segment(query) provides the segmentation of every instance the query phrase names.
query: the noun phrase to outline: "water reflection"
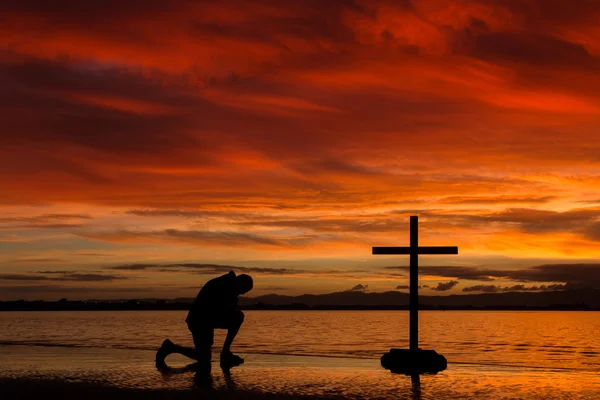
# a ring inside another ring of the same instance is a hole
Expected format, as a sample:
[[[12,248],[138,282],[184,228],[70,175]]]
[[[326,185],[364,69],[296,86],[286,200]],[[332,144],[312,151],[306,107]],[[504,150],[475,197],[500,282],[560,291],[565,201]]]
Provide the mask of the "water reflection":
[[[235,382],[232,378],[231,374],[231,370],[229,369],[222,368],[222,373],[223,371],[224,378],[226,385],[227,388],[231,390],[235,389],[237,386]]]
[[[184,375],[193,373],[191,387],[205,394],[219,391],[223,389],[230,392],[236,391],[238,386],[232,376],[231,368],[220,368],[223,378],[224,385],[217,385],[214,377],[212,373],[212,363],[208,368],[197,362],[180,367],[157,368],[165,381],[177,375]],[[410,389],[410,398],[413,400],[422,400],[421,374],[417,373],[407,376],[407,380],[409,377],[411,382]],[[242,387],[241,392],[245,391]]]
[[[177,375],[193,373],[192,384],[191,386],[196,389],[199,389],[205,392],[214,390],[214,379],[212,373],[212,364],[208,364],[208,365],[197,362],[180,367],[174,367],[160,368],[156,369],[162,374],[163,379],[167,380],[175,375]],[[226,390],[234,390],[238,387],[232,377],[230,368],[220,368],[223,375]]]
[[[415,374],[411,375],[411,389],[412,399],[415,400],[421,400],[421,387],[420,374]]]
[[[212,375],[209,370],[208,374],[205,370],[200,371],[196,370],[193,376],[193,383],[192,387],[196,389],[200,389],[203,391],[212,391],[214,388],[214,381]]]

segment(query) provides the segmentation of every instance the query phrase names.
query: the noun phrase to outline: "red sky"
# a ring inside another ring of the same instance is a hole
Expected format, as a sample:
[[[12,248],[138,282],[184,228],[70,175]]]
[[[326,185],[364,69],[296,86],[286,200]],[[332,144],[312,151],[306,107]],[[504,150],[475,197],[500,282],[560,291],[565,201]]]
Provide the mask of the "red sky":
[[[204,281],[233,267],[256,277],[254,295],[320,293],[366,287],[372,291],[392,290],[409,282],[405,269],[407,258],[371,256],[371,245],[408,245],[408,215],[420,215],[422,245],[459,245],[460,256],[422,257],[423,294],[501,291],[516,285],[535,290],[552,285],[600,285],[600,139],[600,4],[596,1],[515,0],[339,1],[177,1],[64,1],[3,1],[0,5],[0,212],[0,299],[191,297]]]

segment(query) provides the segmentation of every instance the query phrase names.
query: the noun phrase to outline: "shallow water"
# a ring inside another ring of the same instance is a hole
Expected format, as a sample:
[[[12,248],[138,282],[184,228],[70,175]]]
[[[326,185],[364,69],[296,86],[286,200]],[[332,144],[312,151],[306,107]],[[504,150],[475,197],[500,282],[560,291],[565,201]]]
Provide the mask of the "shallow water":
[[[434,349],[445,355],[450,363],[465,363],[587,370],[600,370],[600,313],[587,312],[431,311],[420,312],[420,347]],[[408,311],[247,311],[245,323],[235,343],[236,350],[251,353],[377,358],[391,347],[408,347]],[[167,337],[179,344],[192,345],[191,338],[184,321],[186,313],[182,311],[120,311],[115,312],[0,312],[0,344],[22,344],[55,345],[105,348],[154,349]],[[222,343],[225,331],[216,330],[215,345]]]
[[[426,311],[421,313],[421,348],[434,348],[449,359],[449,369],[435,376],[423,376],[418,391],[419,398],[600,398],[600,314],[591,312],[538,312]],[[388,398],[417,395],[409,378],[390,374],[379,366],[379,356],[391,347],[408,347],[408,313],[403,311],[247,311],[246,321],[233,347],[246,358],[246,364],[234,370],[230,380],[214,367],[212,385],[218,388],[233,385],[247,389],[280,393],[314,395],[342,394],[352,398]],[[125,387],[187,389],[194,384],[194,373],[190,371],[164,375],[153,367],[154,351],[166,336],[178,343],[192,345],[185,323],[185,312],[167,311],[145,311],[141,312],[50,312],[0,313],[0,376],[55,377],[67,380],[78,380]],[[188,363],[183,357],[175,356],[167,360],[171,366],[182,367]],[[215,351],[222,342],[225,333],[217,330]]]

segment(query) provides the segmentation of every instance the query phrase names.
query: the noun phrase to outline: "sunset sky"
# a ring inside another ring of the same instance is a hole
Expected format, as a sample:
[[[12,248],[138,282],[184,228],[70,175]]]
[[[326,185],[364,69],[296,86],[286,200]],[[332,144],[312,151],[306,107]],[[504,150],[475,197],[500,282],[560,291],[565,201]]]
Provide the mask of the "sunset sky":
[[[255,277],[255,289],[250,295],[320,293],[349,290],[406,291],[408,257],[371,256],[371,246],[408,245],[410,215],[420,216],[420,244],[459,246],[459,256],[422,256],[421,294],[437,295],[525,290],[534,291],[600,285],[600,3],[596,1],[525,0],[279,1],[4,1],[0,4],[0,301],[17,299],[191,297],[205,281],[232,269]]]

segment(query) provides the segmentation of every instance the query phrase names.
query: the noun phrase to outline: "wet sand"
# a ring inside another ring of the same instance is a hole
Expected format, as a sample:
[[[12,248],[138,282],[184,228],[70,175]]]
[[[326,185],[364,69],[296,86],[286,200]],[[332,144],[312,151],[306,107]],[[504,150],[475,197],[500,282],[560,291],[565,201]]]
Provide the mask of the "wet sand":
[[[307,396],[272,394],[241,390],[214,389],[198,387],[193,389],[182,390],[170,389],[130,389],[106,386],[99,384],[80,382],[71,382],[62,380],[48,379],[6,378],[0,380],[0,390],[3,399],[9,400],[18,399],[62,399],[66,400],[75,399],[104,400],[108,399],[115,400],[125,399],[132,400],[159,399],[173,399],[177,400],[192,399],[234,399],[263,400],[287,398],[292,399],[313,399],[315,396]],[[329,396],[320,398],[335,399],[344,398],[339,396]]]
[[[568,369],[528,368],[506,365],[469,365],[449,363],[449,369],[437,375],[421,376],[420,385],[414,385],[409,377],[392,374],[380,367],[378,359],[312,357],[239,353],[247,359],[245,364],[231,370],[230,374],[224,373],[215,361],[209,378],[190,367],[187,358],[175,355],[166,360],[173,368],[166,372],[154,368],[154,351],[147,350],[82,348],[0,345],[0,398],[5,399],[112,399],[223,399],[340,399],[471,399],[600,399],[600,383],[598,372]]]

